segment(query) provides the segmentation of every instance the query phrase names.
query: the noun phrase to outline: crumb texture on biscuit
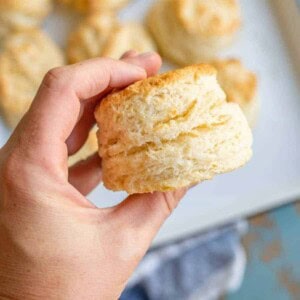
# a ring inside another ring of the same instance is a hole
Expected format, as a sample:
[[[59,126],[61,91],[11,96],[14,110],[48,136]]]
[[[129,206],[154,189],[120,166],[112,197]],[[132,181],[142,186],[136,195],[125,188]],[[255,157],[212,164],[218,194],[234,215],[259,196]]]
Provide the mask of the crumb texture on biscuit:
[[[12,128],[14,128],[28,109],[46,72],[50,69],[64,64],[64,58],[62,52],[50,38],[45,33],[38,29],[32,29],[20,32],[9,36],[5,42],[3,50],[0,55],[0,108],[4,116],[6,123]]]
[[[251,157],[252,134],[245,118],[238,105],[226,102],[224,93],[217,82],[215,69],[207,65],[196,65],[152,77],[134,84],[122,91],[114,93],[105,98],[96,110],[95,115],[99,128],[98,134],[99,148],[99,154],[103,160],[103,179],[106,187],[113,190],[124,190],[130,193],[136,193],[171,190],[205,180],[210,179],[216,175],[236,169],[246,163]]]

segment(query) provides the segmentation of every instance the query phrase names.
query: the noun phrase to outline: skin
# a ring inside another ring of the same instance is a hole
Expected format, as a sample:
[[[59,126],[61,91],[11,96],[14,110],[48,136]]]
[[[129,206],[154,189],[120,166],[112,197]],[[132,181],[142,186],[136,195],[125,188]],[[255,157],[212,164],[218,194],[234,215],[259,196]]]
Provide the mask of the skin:
[[[184,189],[173,192],[131,195],[120,204],[112,208],[100,209],[89,202],[85,196],[101,181],[101,160],[96,154],[68,169],[67,158],[80,149],[95,121],[93,115],[95,106],[107,92],[114,88],[122,88],[136,81],[155,74],[161,65],[160,56],[150,53],[138,56],[135,52],[129,51],[120,61],[103,58],[98,58],[81,63],[51,70],[44,79],[30,109],[0,152],[0,299],[118,299],[130,276],[147,250],[159,228],[171,213],[185,193]]]

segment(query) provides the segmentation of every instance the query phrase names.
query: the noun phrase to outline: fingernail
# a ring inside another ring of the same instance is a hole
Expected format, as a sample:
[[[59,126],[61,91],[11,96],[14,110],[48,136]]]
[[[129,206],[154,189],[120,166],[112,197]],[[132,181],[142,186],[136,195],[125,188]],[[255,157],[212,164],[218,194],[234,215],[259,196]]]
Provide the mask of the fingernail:
[[[130,51],[126,51],[121,57],[121,59],[125,58],[138,56],[138,52],[134,50],[128,50]]]
[[[137,56],[140,58],[147,58],[152,56],[155,55],[155,52],[147,52],[143,53]]]

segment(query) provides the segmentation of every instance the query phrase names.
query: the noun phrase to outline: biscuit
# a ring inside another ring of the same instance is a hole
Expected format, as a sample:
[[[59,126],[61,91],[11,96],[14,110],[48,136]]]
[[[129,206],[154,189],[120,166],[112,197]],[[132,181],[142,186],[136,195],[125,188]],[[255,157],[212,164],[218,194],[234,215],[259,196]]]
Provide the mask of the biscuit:
[[[237,0],[159,0],[154,4],[148,15],[147,22],[149,29],[155,40],[162,55],[173,62],[180,65],[185,65],[197,63],[213,59],[217,55],[219,51],[231,44],[234,37],[241,24],[240,8]]]
[[[125,5],[130,1],[128,0],[59,0],[59,2],[64,4],[69,5],[76,9],[78,11],[83,13],[87,13],[104,10],[118,9]]]
[[[102,55],[108,57],[119,59],[126,51],[130,50],[134,50],[140,53],[152,51],[156,51],[156,46],[148,33],[142,25],[134,22],[130,22],[132,23],[127,23],[120,26],[114,29],[109,38],[103,50]]]
[[[119,24],[115,18],[111,13],[105,12],[107,13],[96,13],[86,18],[70,36],[67,49],[67,55],[70,63],[74,63],[94,57],[103,56],[119,59],[122,54],[127,51],[132,49],[140,52],[153,51],[155,50],[155,46],[149,34],[141,24],[135,23],[131,23]]]
[[[233,170],[245,164],[251,157],[252,134],[246,119],[239,106],[234,103],[227,103],[226,96],[216,80],[216,70],[208,65],[196,65],[154,76],[136,83],[121,91],[117,91],[107,96],[95,110],[95,117],[99,128],[98,132],[99,154],[102,158],[103,175],[104,185],[113,191],[126,190],[128,194],[172,190],[210,179],[216,175]]]
[[[3,50],[0,55],[0,108],[6,122],[11,128],[15,127],[29,107],[46,72],[51,68],[62,65],[64,61],[62,52],[47,35],[40,30],[36,29],[32,29],[16,33],[7,37]]]
[[[217,69],[217,77],[218,81],[225,93],[227,97],[227,101],[232,102],[239,104],[245,115],[251,127],[254,127],[259,111],[259,104],[257,94],[257,79],[256,75],[245,67],[239,60],[235,59],[227,59],[223,60],[217,60],[210,63]]]
[[[67,57],[69,62],[72,63],[80,62],[80,61],[95,57],[100,56],[106,43],[110,36],[110,34],[115,27],[119,26],[113,14],[106,12],[108,13],[96,13],[89,16],[82,22],[74,32],[72,32],[69,38],[67,49]]]
[[[88,16],[70,36],[67,49],[67,55],[70,63],[74,63],[94,57],[103,56],[119,59],[122,54],[127,51],[132,49],[139,52],[152,51],[155,49],[154,43],[152,42],[151,38],[141,24],[133,23],[119,24],[113,14],[107,12],[105,13],[98,13]]]
[[[97,152],[98,148],[98,144],[96,134],[96,129],[92,129],[90,132],[87,140],[81,149],[76,153],[74,155],[70,156],[68,162],[69,166],[71,166],[80,161],[83,160],[87,159],[88,157]]]
[[[30,1],[18,0],[0,0],[0,37],[6,36],[9,33],[16,30],[21,30],[34,27],[39,25],[39,24],[46,16],[51,10],[52,6],[52,0],[34,0]]]

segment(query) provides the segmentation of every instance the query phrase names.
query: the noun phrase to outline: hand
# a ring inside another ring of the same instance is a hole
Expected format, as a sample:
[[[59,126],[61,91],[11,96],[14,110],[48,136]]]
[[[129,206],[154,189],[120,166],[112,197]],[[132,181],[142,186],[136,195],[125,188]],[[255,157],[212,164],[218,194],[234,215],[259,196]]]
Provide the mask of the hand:
[[[130,276],[145,253],[157,231],[185,193],[185,189],[174,192],[131,195],[120,204],[112,208],[100,209],[95,206],[84,197],[101,181],[101,161],[97,154],[68,169],[67,164],[68,157],[80,149],[95,121],[93,115],[94,107],[107,92],[114,88],[121,88],[156,73],[161,63],[159,56],[154,54],[137,55],[132,51],[119,61],[104,58],[94,59],[81,63],[52,70],[46,75],[30,109],[18,126],[7,143],[0,151],[0,299],[117,299]]]

